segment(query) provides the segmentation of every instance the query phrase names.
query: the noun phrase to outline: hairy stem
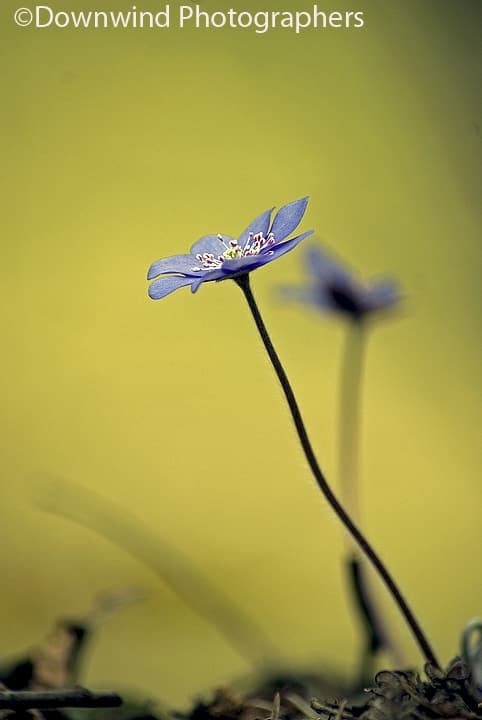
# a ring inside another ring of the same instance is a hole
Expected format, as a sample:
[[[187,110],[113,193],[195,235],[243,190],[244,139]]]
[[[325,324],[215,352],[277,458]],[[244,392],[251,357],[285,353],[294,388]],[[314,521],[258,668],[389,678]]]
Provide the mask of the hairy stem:
[[[436,667],[440,668],[437,658],[414,615],[384,564],[365,537],[352,520],[338,500],[331,489],[319,465],[313,449],[296,399],[285,371],[271,340],[250,287],[249,274],[245,274],[234,278],[244,294],[263,343],[284,392],[300,442],[309,466],[321,491],[332,508],[361,549],[376,569],[393,597],[411,630],[421,651],[426,659]]]

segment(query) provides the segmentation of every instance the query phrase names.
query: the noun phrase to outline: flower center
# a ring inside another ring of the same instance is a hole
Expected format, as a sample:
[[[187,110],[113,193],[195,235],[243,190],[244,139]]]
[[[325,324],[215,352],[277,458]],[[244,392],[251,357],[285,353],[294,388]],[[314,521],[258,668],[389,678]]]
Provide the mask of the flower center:
[[[360,318],[366,310],[356,292],[355,292],[348,287],[334,285],[330,285],[326,290],[327,293],[330,300],[338,311],[346,313],[356,318]]]
[[[244,247],[238,244],[238,240],[230,240],[228,245],[220,234],[217,238],[224,244],[225,250],[222,255],[215,256],[213,253],[200,253],[195,256],[200,263],[200,267],[194,267],[193,271],[198,272],[205,270],[211,270],[221,268],[226,260],[231,260],[258,255],[267,251],[271,253],[270,247],[275,244],[275,239],[273,234],[270,232],[266,238],[262,232],[256,234],[250,233]]]

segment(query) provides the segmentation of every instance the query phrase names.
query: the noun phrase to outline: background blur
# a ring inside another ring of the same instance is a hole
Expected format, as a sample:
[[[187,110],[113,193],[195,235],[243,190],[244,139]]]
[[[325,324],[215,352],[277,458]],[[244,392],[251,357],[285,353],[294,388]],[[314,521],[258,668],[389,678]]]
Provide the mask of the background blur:
[[[57,617],[86,613],[98,591],[132,584],[146,589],[147,600],[119,613],[98,632],[85,680],[95,686],[132,686],[174,702],[248,671],[248,666],[205,621],[125,551],[91,531],[35,509],[31,472],[55,473],[135,514],[154,534],[185,553],[208,578],[263,627],[284,658],[297,663],[331,664],[347,673],[355,666],[358,640],[340,572],[341,529],[318,495],[295,439],[285,404],[235,283],[207,284],[193,297],[187,288],[156,304],[146,297],[145,270],[155,258],[183,252],[205,232],[238,233],[261,210],[309,194],[311,201],[304,224],[364,275],[396,274],[408,296],[402,316],[379,326],[371,337],[367,365],[363,459],[365,528],[401,583],[444,661],[456,653],[462,625],[480,611],[480,460],[476,440],[480,420],[479,269],[480,125],[480,0],[361,0],[348,8],[365,10],[366,26],[363,30],[254,33],[250,31],[35,30],[15,27],[12,17],[17,1],[3,0],[0,12],[2,59],[3,252],[1,292],[4,310],[1,402],[3,503],[0,509],[2,657],[41,641]],[[344,327],[315,313],[276,303],[275,284],[302,280],[301,248],[253,275],[253,287],[299,398],[323,465],[336,482],[336,390]],[[130,2],[67,0],[56,9],[131,9]],[[383,596],[411,661],[420,664],[419,655],[390,600]],[[282,9],[304,9],[311,5],[286,0]],[[75,502],[75,493],[67,488],[59,503]],[[260,3],[245,1],[238,8],[260,10]],[[202,7],[222,10],[222,3],[209,0]],[[145,0],[143,10],[160,4]]]

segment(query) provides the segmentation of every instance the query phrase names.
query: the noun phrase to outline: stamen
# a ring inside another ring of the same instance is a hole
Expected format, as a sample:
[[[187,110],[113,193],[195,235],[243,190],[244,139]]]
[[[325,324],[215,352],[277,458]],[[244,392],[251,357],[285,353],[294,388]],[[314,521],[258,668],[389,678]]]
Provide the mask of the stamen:
[[[226,260],[231,260],[258,255],[262,253],[272,255],[273,251],[267,249],[276,243],[273,233],[270,232],[266,238],[262,232],[255,233],[249,232],[244,248],[234,239],[229,240],[228,245],[220,233],[217,237],[223,244],[226,249],[224,253],[215,257],[213,253],[200,253],[195,256],[197,260],[201,263],[201,267],[197,267],[192,268],[192,272],[199,272],[203,270],[212,270],[221,268]]]
[[[220,234],[218,234],[217,237],[222,243],[227,250],[228,248],[228,246],[225,241],[222,235]]]

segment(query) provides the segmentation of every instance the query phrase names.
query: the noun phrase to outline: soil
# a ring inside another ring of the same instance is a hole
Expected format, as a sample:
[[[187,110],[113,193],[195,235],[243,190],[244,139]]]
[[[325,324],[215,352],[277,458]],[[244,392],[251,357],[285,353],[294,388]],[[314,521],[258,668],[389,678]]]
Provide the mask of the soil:
[[[272,678],[262,681],[256,689],[243,695],[229,688],[217,689],[210,699],[199,700],[186,712],[164,709],[153,703],[125,698],[123,706],[109,709],[99,708],[54,709],[49,711],[29,710],[18,712],[0,709],[0,720],[20,719],[30,720],[330,720],[482,720],[482,689],[474,685],[469,667],[457,656],[443,672],[427,663],[423,678],[415,671],[380,671],[375,677],[371,686],[364,688],[344,688],[339,684],[316,676],[293,678]]]

